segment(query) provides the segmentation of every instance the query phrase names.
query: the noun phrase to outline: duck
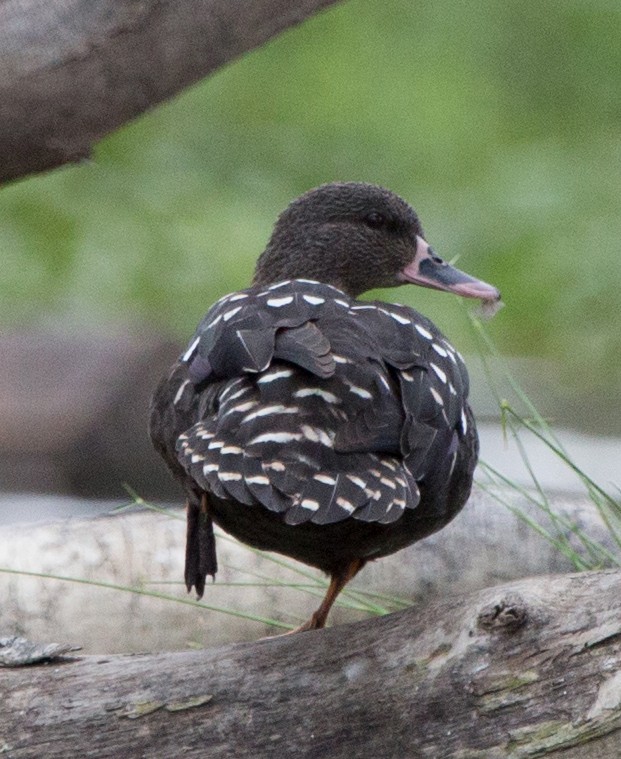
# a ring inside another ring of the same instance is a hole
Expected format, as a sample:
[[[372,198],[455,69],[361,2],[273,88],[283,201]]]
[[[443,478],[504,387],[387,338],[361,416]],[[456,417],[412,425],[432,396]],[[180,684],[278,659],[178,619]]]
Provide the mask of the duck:
[[[325,572],[331,579],[321,605],[297,631],[323,628],[339,592],[367,563],[396,552],[442,529],[462,510],[470,495],[479,448],[475,421],[468,401],[469,377],[462,356],[431,321],[409,306],[358,299],[367,290],[413,284],[480,300],[485,304],[500,304],[498,289],[446,263],[429,245],[415,210],[394,192],[368,183],[338,182],[319,186],[298,197],[280,214],[267,245],[259,257],[250,287],[221,297],[207,312],[187,347],[157,387],[151,400],[149,430],[152,442],[185,492],[187,517],[185,584],[202,598],[207,576],[216,577],[217,561],[214,525],[255,549],[282,554]]]

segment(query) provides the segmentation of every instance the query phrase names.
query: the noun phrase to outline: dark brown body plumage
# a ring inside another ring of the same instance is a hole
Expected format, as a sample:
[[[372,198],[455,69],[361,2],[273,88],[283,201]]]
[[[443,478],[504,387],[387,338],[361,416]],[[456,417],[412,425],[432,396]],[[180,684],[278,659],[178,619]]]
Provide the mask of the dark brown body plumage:
[[[468,376],[460,356],[431,323],[411,308],[378,302],[364,303],[351,297],[375,284],[398,283],[401,269],[417,276],[421,257],[432,264],[420,266],[424,284],[437,275],[443,289],[469,288],[477,294],[488,287],[447,266],[428,250],[414,212],[396,196],[368,185],[337,185],[309,194],[310,201],[299,200],[280,219],[270,245],[259,261],[254,287],[222,298],[203,319],[186,352],[155,391],[152,405],[150,431],[154,444],[184,488],[188,501],[188,540],[185,581],[202,595],[206,575],[217,569],[212,523],[256,548],[282,553],[329,573],[333,581],[325,601],[304,629],[322,626],[338,590],[368,561],[388,555],[442,528],[460,511],[469,496],[478,450],[476,430],[468,401]]]

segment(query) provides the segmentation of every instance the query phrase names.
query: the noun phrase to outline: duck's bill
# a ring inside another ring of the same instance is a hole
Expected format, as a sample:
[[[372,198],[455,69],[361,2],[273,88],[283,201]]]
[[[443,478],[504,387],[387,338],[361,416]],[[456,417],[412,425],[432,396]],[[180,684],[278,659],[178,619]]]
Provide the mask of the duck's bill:
[[[476,279],[445,262],[436,255],[424,239],[417,237],[417,250],[414,259],[401,272],[401,278],[403,282],[408,282],[422,286],[454,293],[463,297],[476,298],[488,303],[498,303],[501,297],[500,292],[493,286],[481,280]]]

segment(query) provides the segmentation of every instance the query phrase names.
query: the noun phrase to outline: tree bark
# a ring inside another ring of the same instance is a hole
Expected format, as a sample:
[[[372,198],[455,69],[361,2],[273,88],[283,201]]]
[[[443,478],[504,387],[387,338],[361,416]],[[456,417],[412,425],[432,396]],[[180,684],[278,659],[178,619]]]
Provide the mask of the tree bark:
[[[426,759],[513,759],[554,755],[569,759],[621,756],[621,572],[617,570],[530,579],[456,598],[446,598],[422,610],[412,609],[368,621],[280,638],[193,652],[56,659],[51,666],[32,665],[4,670],[0,681],[0,748],[9,759],[32,757],[211,757],[420,757]]]
[[[0,4],[0,182],[89,158],[93,144],[105,135],[243,53],[258,46],[337,0],[98,0],[3,0]]]

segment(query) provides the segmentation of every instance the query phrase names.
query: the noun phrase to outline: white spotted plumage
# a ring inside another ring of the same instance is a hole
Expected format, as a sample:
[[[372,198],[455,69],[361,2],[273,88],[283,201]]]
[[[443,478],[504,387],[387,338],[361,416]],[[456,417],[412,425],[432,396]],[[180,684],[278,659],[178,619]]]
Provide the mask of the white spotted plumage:
[[[328,403],[335,404],[341,403],[342,401],[338,396],[333,393],[323,389],[315,387],[310,387],[306,388],[302,388],[293,393],[293,398],[306,398],[312,396],[316,396],[321,398]]]
[[[257,378],[257,384],[263,384],[275,381],[276,380],[291,377],[293,374],[293,369],[286,368],[288,369],[280,369],[276,371],[264,374]]]
[[[239,472],[225,472],[219,471],[218,476],[220,480],[225,482],[229,481],[240,481],[242,478],[242,474]]]
[[[279,298],[272,298],[267,300],[267,305],[271,307],[279,308],[286,305],[292,303],[294,299],[293,296],[286,296]]]
[[[364,399],[370,400],[374,397],[371,392],[361,387],[352,384],[348,385],[349,392],[350,392]]]
[[[174,397],[173,401],[173,405],[176,405],[180,400],[187,387],[191,384],[189,380],[184,380],[179,387]]]
[[[445,372],[433,362],[430,362],[430,367],[442,383],[446,384],[447,380],[447,376]]]
[[[238,374],[225,381],[218,396],[220,407],[181,437],[178,447],[180,459],[205,489],[217,495],[284,509],[291,524],[313,521],[323,524],[350,518],[390,523],[402,513],[417,506],[421,495],[409,469],[408,444],[398,426],[410,403],[421,405],[421,424],[458,426],[461,434],[468,432],[465,416],[451,405],[463,384],[459,377],[460,367],[449,344],[405,307],[353,302],[337,290],[317,283],[294,280],[276,283],[263,291],[238,293],[216,305],[214,314],[203,321],[203,331],[193,339],[183,358],[191,365],[200,351],[208,362],[208,369],[220,376],[238,361]],[[356,355],[357,345],[340,336],[342,329],[356,329],[357,339],[368,340],[362,360]],[[384,447],[392,435],[396,451],[390,455],[374,451],[374,434]],[[409,350],[412,366],[389,368],[393,350],[400,363]],[[191,384],[187,379],[176,389],[175,404],[185,397]],[[332,326],[333,306],[348,308]],[[283,343],[283,358],[279,357],[280,334],[294,339]],[[297,326],[292,330],[277,326],[282,318]],[[209,349],[199,346],[203,335],[210,335]],[[304,324],[313,324],[311,331],[303,332]],[[330,349],[333,340],[339,349]]]
[[[197,336],[191,343],[187,350],[182,357],[182,361],[188,361],[193,354],[200,341],[201,337]]]
[[[335,485],[337,482],[336,478],[328,475],[319,473],[314,475],[313,479],[324,484],[331,485]]]
[[[241,420],[240,424],[245,424],[260,417],[287,414],[297,414],[299,411],[299,406],[293,406],[289,407],[281,404],[276,404],[272,405],[264,406],[248,414]]]
[[[325,303],[325,298],[312,295],[308,294],[303,295],[303,299],[307,302],[312,305],[319,305]]]
[[[262,443],[277,443],[284,444],[294,442],[300,440],[303,434],[299,433],[295,433],[284,431],[273,431],[260,434],[248,442],[248,446],[256,445]]]

